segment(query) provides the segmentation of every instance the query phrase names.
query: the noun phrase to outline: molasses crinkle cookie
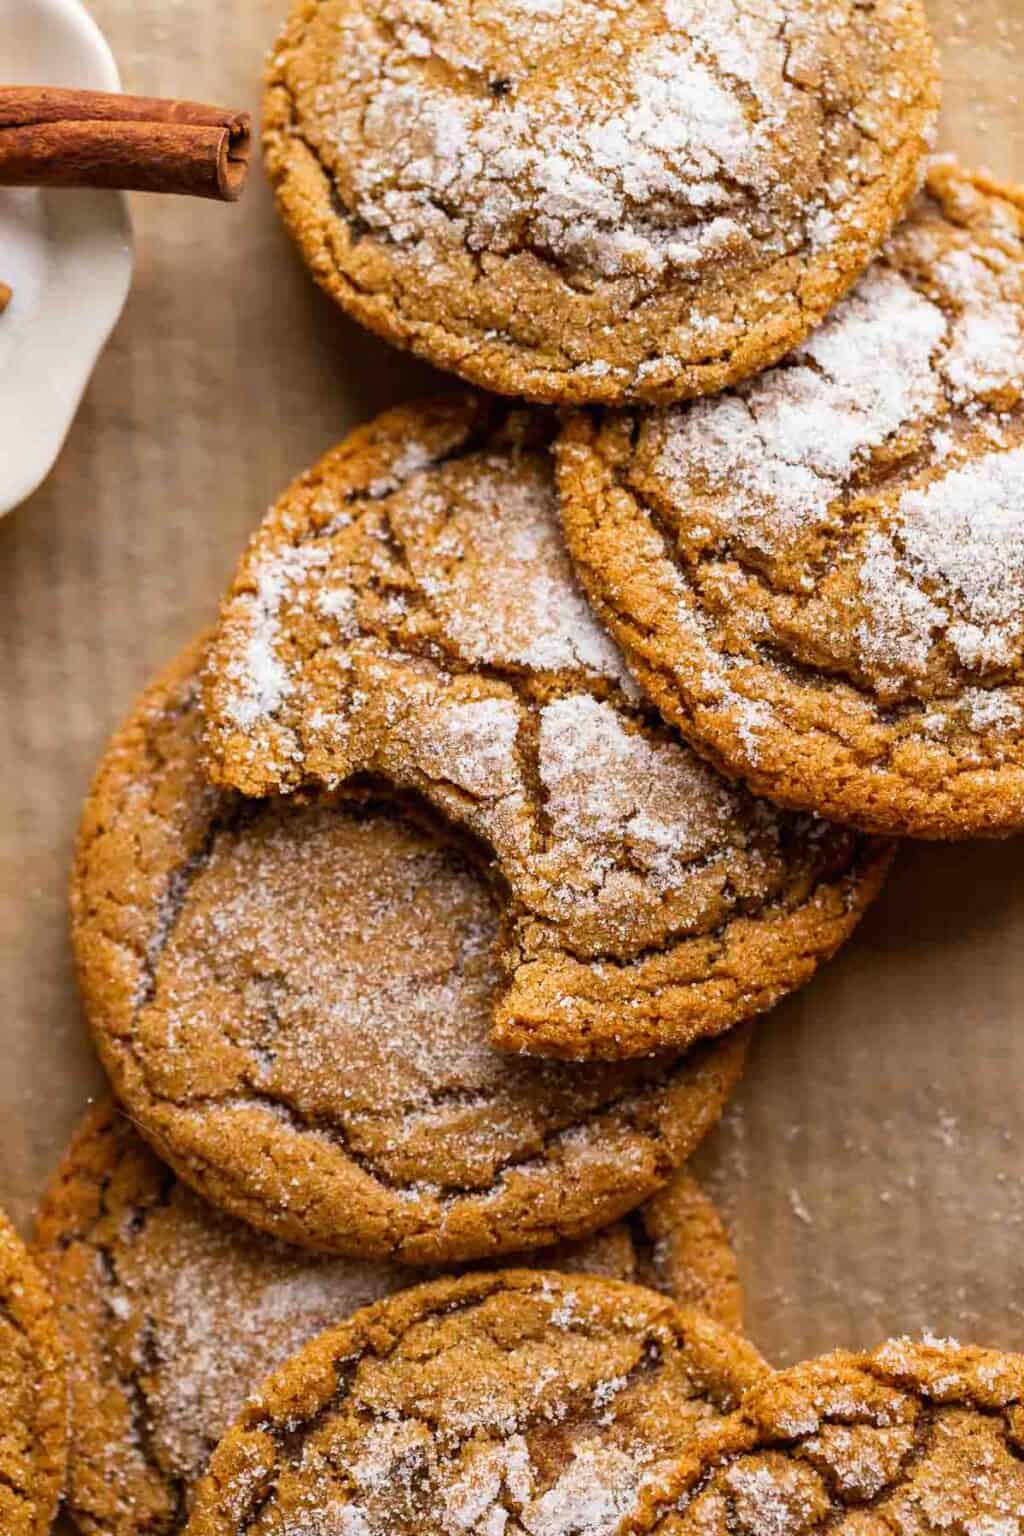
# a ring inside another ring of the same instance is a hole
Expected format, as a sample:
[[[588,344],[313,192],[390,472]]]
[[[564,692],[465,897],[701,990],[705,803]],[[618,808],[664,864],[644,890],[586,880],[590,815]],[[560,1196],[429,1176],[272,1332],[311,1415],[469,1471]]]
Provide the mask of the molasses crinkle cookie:
[[[240,1531],[350,1536],[574,1536],[613,1536],[685,1445],[768,1372],[752,1347],[697,1313],[676,1306],[644,1289],[603,1280],[527,1271],[473,1276],[425,1285],[373,1306],[313,1341],[261,1387],[218,1448],[198,1494],[187,1536],[234,1536]]]
[[[283,217],[319,283],[353,316],[382,336],[490,390],[546,401],[665,401],[714,392],[769,365],[806,336],[868,264],[917,187],[938,104],[935,62],[921,0],[630,0],[448,0],[296,0],[270,66],[264,118],[265,159]]]
[[[139,1128],[182,1178],[232,1214],[287,1241],[349,1256],[434,1265],[529,1250],[595,1233],[660,1190],[714,1124],[742,1069],[746,1040],[741,1033],[676,1056],[619,1065],[508,1061],[488,1045],[500,918],[476,856],[421,806],[362,793],[255,802],[210,788],[199,767],[198,651],[191,651],[151,688],[107,750],[83,814],[72,885],[72,936],[86,1014],[117,1095]]]
[[[208,659],[205,690],[209,768],[214,778],[255,795],[307,785],[333,786],[366,771],[424,795],[451,821],[480,839],[502,909],[502,987],[495,998],[493,1040],[502,1049],[577,1059],[627,1057],[683,1048],[765,1008],[808,978],[848,935],[884,877],[889,849],[812,818],[781,813],[711,771],[640,698],[613,643],[595,622],[574,582],[558,524],[545,418],[463,396],[393,411],[352,435],[288,492],[264,522],[241,565]]]
[[[41,1277],[13,1228],[0,1212],[0,1528],[5,1536],[47,1536],[54,1519],[65,1478],[67,1407],[63,1353],[48,1292]]]
[[[781,366],[721,398],[639,416],[573,417],[559,447],[559,481],[565,530],[583,584],[649,697],[710,760],[773,800],[881,833],[950,838],[1014,832],[1024,821],[1024,195],[943,163],[880,259],[821,329]]]
[[[750,1390],[737,1414],[709,1430],[657,1490],[645,1489],[639,1512],[622,1526],[623,1536],[812,1536],[826,1532],[860,1536],[897,1532],[925,1536],[991,1533],[1016,1536],[1024,1529],[1024,1357],[959,1346],[955,1341],[904,1342],[893,1341],[866,1355],[837,1354],[782,1372]]]
[[[389,1261],[325,1257],[287,1246],[219,1212],[192,1192],[142,1142],[130,1124],[108,1101],[89,1112],[47,1191],[37,1227],[36,1256],[51,1281],[73,1368],[67,1507],[85,1536],[175,1536],[182,1531],[209,1454],[262,1380],[317,1334],[367,1304],[423,1279],[422,1273]],[[741,1302],[733,1255],[717,1215],[691,1178],[681,1172],[650,1204],[590,1239],[535,1254],[536,1265],[650,1284],[679,1301],[695,1303],[728,1326],[738,1326]],[[144,1439],[136,1433],[140,1410],[148,1427]]]

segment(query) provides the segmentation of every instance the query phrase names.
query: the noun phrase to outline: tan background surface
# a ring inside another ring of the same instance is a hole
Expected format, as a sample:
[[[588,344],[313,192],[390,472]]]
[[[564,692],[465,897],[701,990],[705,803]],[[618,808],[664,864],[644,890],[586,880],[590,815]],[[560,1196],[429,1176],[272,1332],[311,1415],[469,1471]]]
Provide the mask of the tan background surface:
[[[435,375],[356,332],[316,293],[293,258],[258,173],[238,209],[135,199],[138,275],[125,315],[100,365],[61,461],[45,487],[0,527],[0,1198],[23,1226],[73,1123],[99,1081],[72,990],[65,926],[65,875],[80,800],[104,740],[149,674],[209,619],[247,533],[277,491],[352,423],[432,383]],[[907,849],[886,895],[852,946],[816,983],[765,1021],[740,1099],[700,1162],[731,1223],[742,1261],[752,1336],[776,1362],[920,1328],[1024,1349],[1024,897],[1019,844]],[[285,0],[94,0],[129,89],[256,106],[261,59],[272,39]],[[1016,81],[1024,75],[1024,0],[932,0],[948,68],[944,145],[1002,175],[1024,175],[1024,119]]]

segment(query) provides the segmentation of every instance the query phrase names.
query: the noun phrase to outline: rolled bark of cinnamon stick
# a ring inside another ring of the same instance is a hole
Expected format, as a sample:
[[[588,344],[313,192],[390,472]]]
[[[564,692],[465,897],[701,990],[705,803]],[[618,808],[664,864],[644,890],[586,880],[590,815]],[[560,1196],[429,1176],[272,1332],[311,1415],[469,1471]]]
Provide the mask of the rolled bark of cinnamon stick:
[[[0,86],[0,186],[86,187],[183,194],[232,202],[240,196],[247,175],[251,141],[250,115],[186,101],[44,87]]]

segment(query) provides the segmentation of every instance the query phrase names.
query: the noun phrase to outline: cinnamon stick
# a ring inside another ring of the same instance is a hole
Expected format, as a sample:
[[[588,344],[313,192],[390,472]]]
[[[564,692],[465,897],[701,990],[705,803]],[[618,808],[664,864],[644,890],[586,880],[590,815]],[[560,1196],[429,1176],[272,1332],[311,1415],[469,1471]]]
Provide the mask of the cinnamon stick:
[[[251,138],[250,115],[186,101],[44,87],[0,86],[0,186],[87,187],[171,193],[234,201],[241,195],[248,168]]]

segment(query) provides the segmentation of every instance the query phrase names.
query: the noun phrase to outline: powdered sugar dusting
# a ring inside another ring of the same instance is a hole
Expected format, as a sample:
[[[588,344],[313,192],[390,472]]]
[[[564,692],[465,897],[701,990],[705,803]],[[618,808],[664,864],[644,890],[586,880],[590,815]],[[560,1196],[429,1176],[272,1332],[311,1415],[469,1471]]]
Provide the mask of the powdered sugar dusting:
[[[731,798],[723,781],[684,749],[672,743],[655,744],[639,732],[630,732],[615,707],[583,695],[570,695],[545,706],[541,711],[539,767],[547,795],[547,811],[554,833],[564,847],[589,850],[595,880],[603,881],[627,846],[634,862],[659,888],[679,883],[688,862],[720,844],[721,830],[732,812]]]
[[[759,1432],[754,1449],[713,1461],[695,1488],[681,1498],[677,1523],[681,1536],[701,1536],[727,1528],[743,1536],[810,1536],[810,1532],[829,1528],[929,1532],[946,1531],[1020,1533],[1024,1526],[1024,1472],[1012,1427],[999,1410],[1016,1401],[1023,1382],[1020,1358],[961,1349],[954,1340],[927,1340],[923,1344],[894,1339],[870,1356],[855,1360],[838,1355],[798,1367],[751,1394],[745,1406]]]
[[[389,525],[401,540],[417,586],[436,614],[446,645],[468,663],[536,670],[577,669],[615,681],[629,696],[637,692],[617,648],[595,620],[576,583],[560,535],[552,474],[545,454],[478,454],[421,472],[424,449],[414,441],[409,455],[399,454],[391,473],[379,481],[375,500],[387,499]],[[365,575],[341,561],[333,568],[332,532],[355,536],[352,511],[331,519],[327,533],[296,546],[289,543],[262,555],[256,565],[252,590],[240,600],[237,651],[224,666],[227,716],[240,730],[251,731],[293,697],[300,682],[282,633],[313,618],[324,622],[321,642],[343,674],[351,668],[350,648],[361,639],[360,596],[365,596]],[[514,741],[516,724],[507,707],[482,702],[446,716],[445,733],[454,751],[465,752],[478,728],[493,743],[492,766]],[[409,618],[407,605],[397,591],[376,598],[375,621],[398,626]],[[366,543],[374,566],[387,570],[382,527],[371,508],[366,517]],[[332,730],[338,741],[345,739],[344,701],[338,698],[336,721],[321,710],[311,722],[317,734]]]
[[[407,1518],[414,1513],[446,1536],[615,1536],[624,1518],[634,1510],[653,1453],[641,1443],[631,1451],[585,1439],[574,1445],[568,1463],[546,1488],[531,1455],[527,1438],[518,1433],[501,1442],[471,1442],[457,1459],[438,1453],[423,1425],[385,1422],[370,1427],[366,1437],[371,1446],[350,1469],[359,1502],[337,1508],[338,1524],[325,1527],[331,1536],[392,1536],[399,1513],[394,1489],[409,1488],[400,1501]]]
[[[168,1022],[176,1039],[208,1015],[211,968],[225,980],[234,969],[240,994],[248,999],[247,1029],[257,1048],[258,1078],[264,1090],[308,1096],[317,1084],[354,1133],[362,1117],[426,1112],[443,1090],[501,1094],[502,1081],[515,1097],[514,1078],[501,1079],[501,1060],[487,1045],[490,996],[496,984],[496,918],[483,885],[457,858],[402,825],[322,811],[272,819],[219,842],[207,868],[194,882],[163,966],[175,979],[168,992]]]
[[[580,1134],[582,1145],[564,1143],[568,1165],[579,1166],[592,1132],[590,1119],[632,1087],[642,1093],[659,1080],[658,1065],[565,1065],[499,1055],[488,1042],[498,977],[498,916],[486,885],[455,848],[439,843],[402,819],[347,814],[343,809],[272,807],[216,838],[206,866],[195,873],[157,967],[155,996],[140,1025],[164,1073],[173,1074],[206,1050],[219,1060],[228,1047],[239,1088],[335,1127],[366,1169],[378,1170],[390,1186],[416,1191],[462,1190],[481,1199],[500,1188],[503,1169],[529,1161],[563,1132]]]
[[[860,570],[865,615],[860,632],[862,649],[878,664],[893,666],[903,674],[924,672],[935,641],[945,635],[964,668],[978,674],[1010,666],[1019,658],[1024,632],[1024,448],[990,454],[918,490],[907,490],[899,500],[895,524],[889,534],[872,533]]]
[[[911,734],[959,755],[972,751],[971,735],[985,733],[988,762],[1007,760],[1022,702],[1012,693],[1024,655],[1024,545],[1021,404],[1024,393],[1024,239],[1006,208],[962,179],[954,181],[950,213],[939,174],[881,257],[827,322],[777,367],[725,395],[653,414],[641,427],[632,473],[637,491],[677,536],[688,576],[677,619],[680,643],[694,654],[686,695],[728,720],[736,763],[762,767],[763,733],[785,754],[787,731],[806,732],[805,713],[819,689],[814,673],[839,685],[840,717],[820,718],[823,733],[866,731],[874,708],[899,709],[883,730]],[[786,673],[788,660],[804,671],[802,681]]]
[[[279,1536],[380,1536],[370,1526],[363,1511],[353,1505],[329,1500],[304,1509],[297,1516],[286,1518],[284,1524],[278,1527]]]
[[[569,1536],[585,1532],[590,1536],[613,1536],[622,1520],[634,1507],[643,1476],[636,1459],[617,1447],[585,1444],[576,1449],[573,1459],[554,1485],[526,1506],[521,1515],[521,1523],[530,1536]]]
[[[762,1536],[801,1536],[824,1512],[820,1479],[812,1469],[778,1462],[765,1466],[740,1461],[728,1468],[722,1480],[733,1496],[737,1516],[742,1528]]]
[[[401,1267],[384,1262],[319,1259],[260,1237],[211,1209],[179,1184],[168,1207],[151,1212],[139,1236],[123,1245],[117,1267],[117,1288],[107,1294],[111,1311],[145,1332],[145,1318],[151,1318],[156,1350],[147,1372],[147,1398],[151,1437],[175,1475],[194,1483],[204,1469],[210,1451],[260,1381],[314,1335],[360,1307],[391,1292],[408,1278]]]
[[[941,630],[944,616],[942,611],[905,571],[891,540],[880,532],[868,534],[859,567],[860,592],[866,617],[860,621],[857,632],[861,654],[867,661],[887,671],[908,670],[921,674],[926,670],[933,638]]]
[[[429,466],[432,458],[431,450],[422,442],[412,436],[395,454],[386,473],[375,478],[368,483],[367,492],[371,497],[382,497],[397,489],[402,483],[415,473]]]
[[[996,270],[968,247],[947,253],[936,266],[937,278],[957,302],[960,310],[953,327],[950,345],[941,367],[960,404],[990,396],[1012,385],[1018,393],[1024,385],[1024,335],[1020,304],[1009,302],[1005,295],[1006,270]]]
[[[531,1499],[534,1487],[534,1471],[527,1444],[522,1435],[513,1435],[507,1442],[483,1446],[479,1451],[469,1450],[459,1471],[443,1494],[446,1528],[454,1533],[504,1530],[508,1517],[506,1498],[523,1505]]]
[[[673,0],[635,12],[623,4],[576,0],[494,0],[482,25],[472,14],[400,0],[381,0],[340,22],[333,80],[316,91],[315,112],[347,159],[352,211],[371,229],[424,255],[456,247],[507,254],[527,245],[557,261],[606,276],[688,267],[749,244],[750,199],[780,221],[791,192],[779,171],[778,136],[818,130],[809,98],[788,78],[782,29],[795,7],[771,0],[753,12],[728,0]],[[592,63],[587,81],[566,80],[554,65],[558,48],[586,39]]]
[[[470,794],[488,798],[507,796],[522,788],[517,766],[516,749],[520,720],[519,708],[514,698],[492,698],[447,703],[438,710],[422,733],[423,761],[433,767],[439,777],[451,779]]]
[[[300,588],[311,572],[326,563],[327,552],[316,543],[290,549],[260,566],[253,593],[247,600],[247,639],[243,656],[230,673],[233,692],[228,704],[229,717],[241,730],[249,729],[260,720],[272,715],[293,688],[293,682],[278,652],[279,618],[282,607]]]
[[[697,1427],[732,1405],[745,1370],[726,1351],[684,1337],[641,1292],[616,1292],[595,1281],[565,1282],[550,1274],[525,1278],[522,1286],[476,1284],[434,1305],[422,1296],[420,1312],[410,1296],[406,1317],[391,1337],[376,1330],[375,1347],[353,1350],[333,1398],[322,1398],[288,1425],[295,1454],[288,1475],[271,1484],[259,1517],[273,1531],[308,1508],[315,1524],[321,1512],[349,1510],[350,1529],[374,1536],[616,1536],[646,1487],[663,1474]]]
[[[506,456],[480,455],[470,465],[444,466],[434,477],[417,479],[394,503],[389,514],[405,544],[416,577],[441,617],[447,634],[465,660],[487,664],[523,666],[538,670],[580,668],[622,681],[627,677],[618,649],[594,619],[574,579],[559,529],[553,480],[542,456],[520,459],[512,476]]]
[[[932,415],[942,400],[932,360],[948,329],[944,314],[897,273],[879,268],[869,273],[854,292],[785,367],[772,370],[738,393],[665,413],[658,429],[660,451],[653,472],[665,483],[676,506],[759,549],[772,552],[825,517],[832,502],[840,495],[855,465],[907,421]]]
[[[978,732],[1019,730],[1024,721],[1024,706],[1019,699],[1008,696],[1005,691],[989,692],[979,689],[968,689],[961,700],[961,707],[966,714],[971,729]]]
[[[920,580],[933,581],[959,615],[947,632],[964,666],[978,671],[1011,664],[1018,651],[1024,619],[1024,448],[1009,452],[989,455],[920,491],[907,491],[899,502],[900,536],[908,563]]]
[[[915,1436],[913,1425],[858,1425],[826,1424],[819,1434],[807,1440],[806,1447],[812,1459],[828,1467],[841,1493],[849,1498],[872,1499],[897,1477],[904,1462],[914,1448]]]
[[[420,791],[488,844],[522,909],[570,934],[574,952],[631,956],[679,932],[720,925],[725,901],[770,902],[791,871],[795,850],[784,853],[780,818],[708,769],[680,740],[651,725],[615,646],[584,603],[559,533],[550,457],[524,445],[510,424],[511,445],[468,452],[412,474],[394,491],[362,511],[352,505],[336,543],[326,534],[300,585],[268,577],[266,612],[255,626],[283,625],[281,651],[297,661],[287,680],[295,695],[296,735],[341,757],[336,780],[363,769]],[[738,718],[752,754],[769,719],[760,700],[742,700]],[[319,647],[311,664],[305,659],[312,627]]]

